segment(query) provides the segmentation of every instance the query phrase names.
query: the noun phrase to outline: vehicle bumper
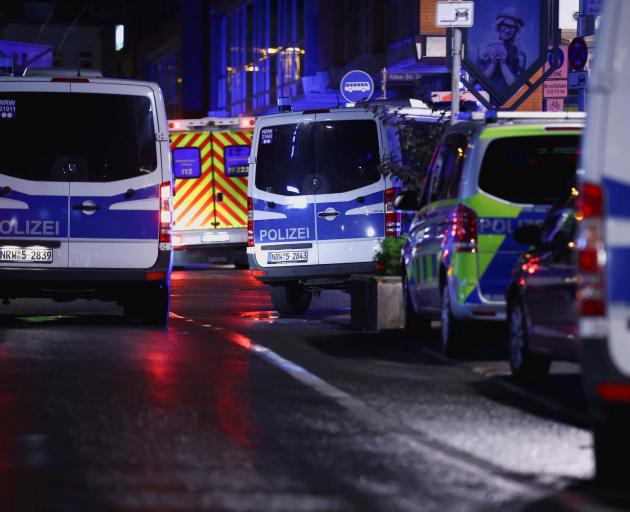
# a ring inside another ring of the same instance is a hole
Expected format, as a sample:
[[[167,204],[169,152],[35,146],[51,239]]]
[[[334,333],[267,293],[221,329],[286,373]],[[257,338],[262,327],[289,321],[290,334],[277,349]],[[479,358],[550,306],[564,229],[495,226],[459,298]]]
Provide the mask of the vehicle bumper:
[[[369,274],[375,272],[375,262],[367,262],[318,265],[305,265],[281,266],[272,268],[259,266],[253,254],[248,254],[248,259],[250,270],[254,271],[254,277],[259,280],[265,283],[283,282],[290,281],[301,281],[314,286],[320,284],[324,286],[337,284],[340,285],[348,281],[352,274]]]

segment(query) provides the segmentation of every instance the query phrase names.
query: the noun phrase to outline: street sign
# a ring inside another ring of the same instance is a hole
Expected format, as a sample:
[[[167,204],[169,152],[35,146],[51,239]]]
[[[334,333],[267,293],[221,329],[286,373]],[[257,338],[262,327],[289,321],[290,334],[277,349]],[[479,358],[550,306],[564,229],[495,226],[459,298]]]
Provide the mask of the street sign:
[[[548,79],[566,79],[568,71],[568,45],[560,45],[557,49],[557,61],[558,67],[549,75]],[[548,59],[545,65],[544,70],[546,71],[553,65],[554,59],[553,47],[549,47],[548,55]]]
[[[550,98],[546,100],[546,111],[551,112],[564,112],[564,98]]]
[[[546,98],[563,98],[568,95],[568,91],[567,80],[548,80],[543,83],[543,96]]]
[[[473,27],[474,11],[474,1],[438,1],[436,4],[436,27],[443,27],[468,28]]]
[[[568,87],[571,89],[585,89],[587,85],[588,77],[588,71],[573,71],[568,74]]]
[[[354,103],[370,99],[374,92],[374,84],[372,79],[369,74],[361,70],[352,70],[344,75],[341,80],[340,86],[341,94],[347,102]]]
[[[571,42],[569,46],[568,59],[569,57],[569,63],[574,70],[582,70],[585,66],[587,62],[588,58],[588,49],[585,40],[581,37],[575,37]]]
[[[601,14],[601,10],[603,6],[603,0],[583,0],[584,4],[583,13],[586,16],[597,16]]]

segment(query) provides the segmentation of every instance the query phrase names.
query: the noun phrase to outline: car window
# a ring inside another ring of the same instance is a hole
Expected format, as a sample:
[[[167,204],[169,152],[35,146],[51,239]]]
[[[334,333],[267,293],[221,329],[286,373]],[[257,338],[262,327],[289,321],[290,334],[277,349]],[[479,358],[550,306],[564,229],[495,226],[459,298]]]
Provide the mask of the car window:
[[[438,151],[435,161],[432,168],[431,201],[439,200],[457,197],[461,180],[461,176],[467,144],[467,138],[462,134],[454,134],[446,136]]]
[[[486,149],[479,176],[479,188],[485,192],[494,196],[511,202],[523,204],[540,204],[551,205],[569,188],[574,184],[578,157],[579,136],[531,136],[502,138],[492,141]]]
[[[157,157],[152,105],[150,99],[144,96],[104,94],[20,92],[2,92],[0,96],[0,101],[10,102],[15,106],[12,115],[0,118],[0,138],[3,149],[0,153],[0,173],[23,179],[42,181],[56,181],[65,180],[106,182],[130,178],[153,172],[157,167]],[[67,163],[73,163],[76,174],[68,175],[62,170]]]

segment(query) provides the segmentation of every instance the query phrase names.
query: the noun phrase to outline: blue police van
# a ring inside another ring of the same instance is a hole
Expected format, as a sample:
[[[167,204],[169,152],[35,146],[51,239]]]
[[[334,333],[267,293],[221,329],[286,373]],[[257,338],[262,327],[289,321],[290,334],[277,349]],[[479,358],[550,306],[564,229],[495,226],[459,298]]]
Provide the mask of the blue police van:
[[[78,74],[59,70],[38,70],[34,76],[0,78],[0,138],[3,142],[0,154],[0,297],[4,302],[23,297],[45,297],[60,300],[83,298],[117,301],[123,303],[126,316],[139,317],[150,323],[165,324],[168,318],[169,284],[171,265],[171,198],[172,184],[167,124],[161,91],[156,84],[105,78],[94,72]]]

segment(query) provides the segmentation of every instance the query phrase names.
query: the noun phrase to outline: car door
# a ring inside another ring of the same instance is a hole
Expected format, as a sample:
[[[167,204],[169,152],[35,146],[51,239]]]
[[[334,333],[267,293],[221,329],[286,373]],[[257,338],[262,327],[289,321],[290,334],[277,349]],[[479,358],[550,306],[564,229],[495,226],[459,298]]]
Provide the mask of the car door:
[[[69,268],[149,268],[157,261],[159,245],[159,199],[162,180],[161,157],[156,135],[159,131],[154,100],[151,89],[144,86],[113,87],[108,84],[72,84],[72,132],[68,134],[71,148],[66,160],[70,183]]]
[[[350,263],[371,261],[380,241],[385,235],[385,179],[378,171],[382,150],[383,138],[373,114],[369,112],[316,113],[315,151],[316,167],[313,175],[308,178],[315,194],[316,208],[315,220],[320,264]]]
[[[318,263],[317,237],[315,221],[315,194],[317,182],[315,180],[315,119],[314,115],[284,116],[260,120],[257,125],[258,140],[254,140],[255,163],[254,182],[250,184],[253,214],[255,253],[258,264],[264,267],[314,265]]]
[[[63,172],[63,156],[67,150],[65,113],[69,107],[70,86],[66,83],[15,81],[0,82],[0,138],[2,145],[0,152],[0,267],[25,267],[68,268],[68,206],[69,184]]]

